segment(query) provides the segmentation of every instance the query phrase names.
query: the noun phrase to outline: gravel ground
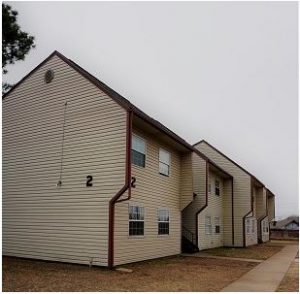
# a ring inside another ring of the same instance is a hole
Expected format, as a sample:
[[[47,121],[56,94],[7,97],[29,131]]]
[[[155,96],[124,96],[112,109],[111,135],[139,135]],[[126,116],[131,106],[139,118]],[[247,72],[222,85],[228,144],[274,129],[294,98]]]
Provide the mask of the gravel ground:
[[[279,292],[299,292],[299,261],[297,258],[291,265],[283,280],[281,282],[277,290]]]
[[[60,263],[39,261],[8,257],[3,257],[3,291],[7,292],[16,291],[21,291],[25,292],[34,291],[143,291],[218,291],[241,276],[254,267],[257,263],[204,258],[180,257],[165,258],[137,263],[124,266],[128,269],[132,269],[133,273],[123,273],[102,268],[96,267],[89,268],[88,266]]]

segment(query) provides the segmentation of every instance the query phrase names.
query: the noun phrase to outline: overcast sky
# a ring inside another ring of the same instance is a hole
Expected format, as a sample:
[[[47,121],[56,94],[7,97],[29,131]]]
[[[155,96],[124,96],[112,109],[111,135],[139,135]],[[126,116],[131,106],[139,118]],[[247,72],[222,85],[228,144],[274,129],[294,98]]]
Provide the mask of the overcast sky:
[[[6,2],[19,12],[19,25],[36,37],[36,48],[30,52],[25,61],[8,68],[9,72],[3,80],[14,84],[56,49],[107,84],[143,110],[192,144],[204,138],[259,178],[276,196],[276,213],[278,218],[298,213],[298,30],[298,10],[296,2],[233,2],[147,3],[43,2]]]

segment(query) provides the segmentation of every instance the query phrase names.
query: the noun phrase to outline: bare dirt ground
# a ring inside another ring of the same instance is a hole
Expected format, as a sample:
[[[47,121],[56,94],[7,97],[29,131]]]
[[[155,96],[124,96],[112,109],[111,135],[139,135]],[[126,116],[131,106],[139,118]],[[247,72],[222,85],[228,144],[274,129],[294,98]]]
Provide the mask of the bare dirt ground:
[[[283,280],[281,282],[277,290],[277,292],[299,292],[299,261],[294,261],[291,265]]]
[[[267,259],[273,255],[278,252],[286,245],[287,245],[286,242],[271,241],[266,243],[250,246],[246,248],[225,248],[223,247],[210,249],[201,251],[201,252],[213,255],[240,258],[263,260]]]
[[[257,263],[247,262],[211,259],[207,258],[177,257],[166,258],[142,262],[123,266],[128,269],[132,269],[133,273],[123,273],[102,268],[96,267],[89,268],[88,266],[30,260],[8,257],[3,257],[3,291],[7,292],[16,291],[21,291],[25,292],[32,291],[102,291],[218,291],[241,276],[254,267]]]

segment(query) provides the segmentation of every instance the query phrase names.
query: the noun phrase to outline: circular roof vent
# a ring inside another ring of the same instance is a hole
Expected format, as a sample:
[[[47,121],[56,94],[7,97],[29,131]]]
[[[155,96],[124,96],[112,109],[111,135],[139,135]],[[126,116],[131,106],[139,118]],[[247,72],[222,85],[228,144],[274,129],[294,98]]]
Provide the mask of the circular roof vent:
[[[54,76],[54,71],[50,69],[51,70],[47,70],[44,77],[46,83],[49,83],[53,80]]]

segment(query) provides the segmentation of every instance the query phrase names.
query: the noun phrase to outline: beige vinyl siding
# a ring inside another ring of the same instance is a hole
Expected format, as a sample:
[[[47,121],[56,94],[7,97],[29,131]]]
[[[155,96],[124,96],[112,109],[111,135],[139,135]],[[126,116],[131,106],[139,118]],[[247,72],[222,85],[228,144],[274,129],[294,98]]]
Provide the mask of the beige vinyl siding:
[[[207,249],[209,248],[220,247],[224,245],[224,220],[223,222],[224,214],[224,198],[228,195],[224,195],[223,179],[219,177],[214,173],[210,171],[209,174],[209,182],[211,186],[211,192],[208,192],[208,204],[206,208],[198,215],[198,244],[199,250]],[[211,218],[211,222],[212,226],[211,234],[207,234],[205,224],[206,218],[207,216]],[[215,195],[215,180],[218,180],[220,183],[220,196]],[[215,233],[215,218],[217,217],[219,218],[220,232],[219,234]]]
[[[224,180],[223,178],[223,241],[224,239],[223,244],[225,246],[233,246],[232,235],[233,234],[232,229],[232,179],[228,179]]]
[[[275,218],[275,197],[268,197],[268,216],[269,222],[273,221]]]
[[[257,227],[258,231],[257,233],[259,237],[260,235],[262,240],[264,242],[268,241],[266,239],[266,231],[265,234],[262,230],[262,224],[265,220],[266,219],[267,209],[266,204],[267,206],[266,199],[266,188],[264,187],[260,188],[256,188],[256,209],[257,213],[256,214],[257,220],[261,221],[260,222]]]
[[[200,156],[195,153],[192,153],[192,158],[193,180],[193,190],[196,195],[193,200],[182,212],[182,226],[192,232],[196,236],[197,232],[196,223],[197,212],[205,205],[206,201],[206,160],[202,159]]]
[[[204,142],[203,142],[195,146],[195,147],[202,152],[224,170],[233,176],[234,180],[233,184],[234,188],[234,222],[235,242],[235,246],[239,247],[243,246],[243,218],[251,209],[251,179],[249,175],[215,150],[208,145]]]
[[[164,144],[157,140],[155,136],[150,135],[134,126],[133,133],[146,140],[146,157],[145,168],[132,164],[132,176],[136,178],[136,187],[132,189],[130,201],[126,201],[116,204],[115,213],[115,249],[114,264],[116,265],[144,260],[178,254],[181,252],[181,222],[180,195],[181,155],[170,146]],[[136,204],[144,207],[145,214],[144,227],[144,236],[129,236],[128,228],[129,226],[128,206],[131,204]],[[169,235],[158,235],[158,208],[168,209],[170,217],[169,230]],[[171,162],[170,165],[170,177],[159,174],[159,148],[162,148],[170,153]]]
[[[252,198],[252,203],[253,201],[252,207],[253,205],[252,216],[256,218],[257,218],[257,205],[260,203],[257,203],[258,201],[257,197],[259,197],[258,188],[257,190],[254,186],[252,192],[253,193]]]
[[[266,215],[266,195],[265,188],[261,187],[262,188],[254,188],[255,194],[255,215],[257,219],[259,219],[265,215]]]
[[[107,266],[108,236],[108,202],[120,189],[124,184],[125,168],[126,116],[125,110],[59,58],[54,56],[9,94],[3,102],[3,254],[13,256],[79,263],[87,264],[91,262],[96,265]],[[65,125],[62,166],[62,185],[59,189],[56,185],[60,177],[64,115],[66,100]],[[54,80],[47,85],[44,81],[44,75],[47,69],[54,70]],[[93,178],[93,187],[86,187],[86,178],[90,174]]]
[[[180,178],[180,209],[182,210],[193,201],[193,184],[192,163],[192,152],[185,154],[184,153],[181,157],[181,166],[180,173],[181,171]]]

